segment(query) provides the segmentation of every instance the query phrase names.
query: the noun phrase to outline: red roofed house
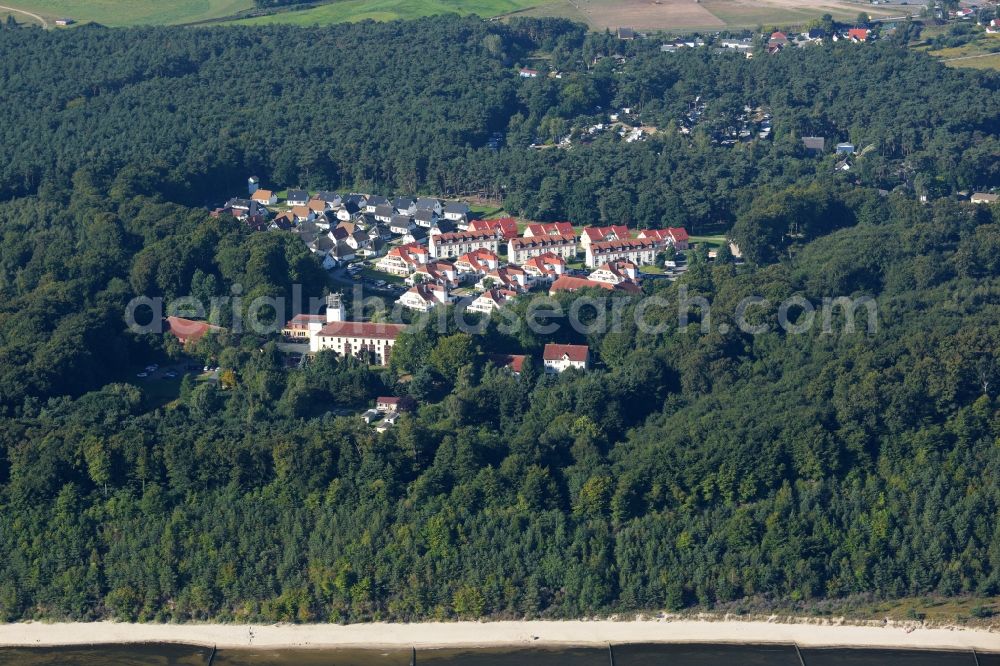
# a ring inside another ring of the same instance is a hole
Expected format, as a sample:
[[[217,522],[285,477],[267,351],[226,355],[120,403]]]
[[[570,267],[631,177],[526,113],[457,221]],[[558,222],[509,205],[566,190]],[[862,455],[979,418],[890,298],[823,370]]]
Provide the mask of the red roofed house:
[[[622,282],[618,284],[613,284],[593,280],[585,278],[563,275],[556,280],[549,289],[549,294],[553,296],[560,292],[574,292],[580,289],[587,288],[595,288],[604,289],[610,291],[622,291],[628,293],[638,293],[642,290],[635,283],[629,282]]]
[[[258,189],[249,197],[254,201],[262,205],[275,205],[277,201],[277,198],[274,192],[270,190]]]
[[[631,237],[628,227],[624,225],[613,225],[606,227],[585,227],[582,231],[580,237],[580,244],[585,249],[593,242],[600,242],[616,240],[624,240]]]
[[[490,362],[499,367],[504,367],[510,370],[516,376],[522,372],[524,362],[527,357],[526,355],[504,354],[490,354],[489,357]]]
[[[864,42],[869,38],[870,30],[866,28],[852,28],[848,30],[848,38],[853,41],[860,42]]]
[[[484,314],[488,314],[501,307],[513,298],[517,297],[517,292],[512,290],[494,287],[483,293],[468,305],[467,310]]]
[[[496,233],[505,240],[518,236],[518,229],[516,221],[511,217],[486,220],[472,220],[469,224],[468,231],[490,231]]]
[[[568,222],[556,222],[554,223],[544,223],[528,225],[523,232],[522,236],[526,238],[549,235],[574,235],[572,224]]]
[[[670,244],[678,250],[685,250],[689,249],[689,236],[684,228],[669,228],[665,229],[645,229],[640,231],[635,238],[643,240],[649,239],[660,241],[665,245]]]
[[[500,261],[498,256],[493,252],[487,249],[480,249],[464,254],[455,261],[454,268],[460,274],[477,274],[482,275],[498,268]]]
[[[459,285],[455,266],[452,263],[444,261],[431,261],[419,267],[411,274],[407,277],[406,281],[408,284],[415,285],[421,282],[436,282],[452,287]]]
[[[587,370],[589,366],[589,348],[585,345],[545,344],[543,358],[545,373],[556,374],[572,368],[583,370]]]
[[[408,396],[401,397],[391,396],[381,396],[376,399],[376,411],[386,413],[398,412],[403,411],[408,411],[414,407],[414,400]]]
[[[176,337],[181,344],[185,345],[189,342],[196,342],[208,332],[222,330],[219,326],[213,325],[203,321],[199,321],[173,316],[166,317],[167,331]]]
[[[412,287],[400,297],[397,301],[401,306],[421,312],[428,312],[439,305],[449,304],[453,299],[445,285],[433,283],[422,283]]]
[[[588,276],[591,281],[601,282],[613,285],[617,285],[626,282],[638,283],[639,279],[639,274],[638,267],[630,262],[620,261],[616,262],[603,264]]]
[[[522,268],[528,277],[529,282],[533,285],[543,282],[551,282],[560,276],[564,274],[566,267],[566,261],[561,257],[552,253],[545,253],[529,259],[522,264]]]
[[[406,276],[427,262],[429,258],[429,251],[421,245],[416,243],[403,245],[392,248],[377,264],[377,270],[399,276]]]
[[[528,281],[526,272],[518,266],[511,264],[488,273],[481,278],[475,287],[485,290],[492,287],[499,287],[516,292],[526,291],[528,287]]]

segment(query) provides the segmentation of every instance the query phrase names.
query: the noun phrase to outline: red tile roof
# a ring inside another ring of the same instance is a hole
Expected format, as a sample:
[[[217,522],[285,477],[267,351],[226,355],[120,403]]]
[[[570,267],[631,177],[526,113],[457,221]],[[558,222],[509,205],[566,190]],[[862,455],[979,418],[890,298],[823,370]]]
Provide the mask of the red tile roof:
[[[516,221],[511,217],[486,220],[474,220],[470,222],[468,231],[488,231],[496,233],[498,230],[505,240],[518,236],[518,230]]]
[[[683,228],[668,228],[667,231],[672,237],[675,242],[680,242],[689,240],[688,232]]]
[[[490,361],[496,365],[510,368],[515,373],[521,373],[524,361],[527,357],[526,355],[506,354],[489,354]]]
[[[551,344],[545,344],[543,355],[543,360],[549,361],[560,360],[565,356],[571,361],[578,362],[585,362],[589,354],[589,347],[585,345]]]
[[[525,234],[529,232],[534,236],[547,235],[573,235],[573,228],[571,222],[556,222],[554,223],[544,223],[528,225],[525,230]]]
[[[190,342],[194,342],[198,340],[211,330],[221,330],[221,328],[203,321],[199,321],[173,316],[168,316],[166,320],[168,327],[168,331],[172,334],[183,344]]]
[[[587,227],[583,229],[583,234],[587,236],[591,241],[603,241],[609,237],[613,236],[620,240],[630,237],[630,232],[627,226],[623,225],[614,225],[605,227]]]
[[[571,233],[569,234],[553,234],[528,237],[513,238],[510,242],[515,250],[524,248],[541,247],[570,244],[576,244],[576,237]]]
[[[395,340],[402,331],[406,329],[406,325],[375,322],[347,322],[341,321],[328,323],[319,332],[319,336],[340,337],[371,338]]]
[[[630,293],[638,293],[640,290],[638,286],[631,282],[624,282],[617,285],[613,285],[603,282],[596,281],[585,278],[563,275],[558,278],[551,286],[549,291],[550,295],[562,291],[573,292],[583,288],[598,288],[611,291],[613,290],[624,291]]]

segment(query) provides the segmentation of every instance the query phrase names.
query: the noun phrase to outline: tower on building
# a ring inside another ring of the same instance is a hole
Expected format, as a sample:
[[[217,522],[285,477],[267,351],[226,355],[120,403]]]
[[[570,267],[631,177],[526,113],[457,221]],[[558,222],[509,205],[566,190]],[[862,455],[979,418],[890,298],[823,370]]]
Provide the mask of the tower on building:
[[[345,316],[344,308],[340,293],[331,293],[326,298],[326,319],[327,323],[345,321]]]

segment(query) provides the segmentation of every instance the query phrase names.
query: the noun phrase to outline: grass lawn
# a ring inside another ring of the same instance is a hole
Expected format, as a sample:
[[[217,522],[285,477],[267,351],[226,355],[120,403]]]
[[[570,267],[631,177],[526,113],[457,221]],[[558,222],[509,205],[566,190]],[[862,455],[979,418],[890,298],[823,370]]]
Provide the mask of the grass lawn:
[[[469,203],[470,209],[478,218],[487,219],[498,217],[502,217],[507,215],[503,208],[492,205],[484,204],[479,204]]]
[[[1000,53],[973,57],[960,60],[952,61],[946,63],[948,66],[965,68],[986,69],[991,69],[1000,70]]]
[[[552,0],[342,0],[306,10],[287,12],[240,21],[244,23],[285,23],[303,25],[355,22],[367,19],[385,21],[397,19],[410,19],[439,14],[454,13],[463,15],[477,14],[486,18],[548,4]]]
[[[658,266],[654,265],[642,265],[639,269],[641,273],[653,275],[661,275],[665,274],[664,269]]]
[[[726,239],[724,235],[711,235],[707,236],[690,236],[689,243],[696,244],[704,244],[712,248],[720,247],[726,243]]]
[[[174,24],[227,16],[253,7],[253,0],[86,0],[82,2],[78,0],[3,0],[2,5],[28,10],[50,19],[62,17],[72,18],[79,22],[96,22],[109,26],[123,26],[147,24]],[[28,19],[20,16],[19,21]]]

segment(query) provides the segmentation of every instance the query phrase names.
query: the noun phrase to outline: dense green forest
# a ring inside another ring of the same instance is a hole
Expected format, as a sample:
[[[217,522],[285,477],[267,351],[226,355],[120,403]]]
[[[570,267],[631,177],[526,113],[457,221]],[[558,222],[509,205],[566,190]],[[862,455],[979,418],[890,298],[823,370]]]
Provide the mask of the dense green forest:
[[[34,194],[48,186],[63,188],[80,165],[112,173],[128,164],[162,165],[162,181],[149,184],[172,200],[195,205],[216,204],[240,189],[250,173],[276,187],[355,188],[362,191],[445,194],[470,191],[504,195],[508,211],[535,219],[687,226],[692,229],[729,228],[760,188],[831,181],[834,161],[806,154],[799,137],[819,133],[829,145],[850,139],[864,152],[849,177],[886,190],[899,187],[933,196],[1000,185],[1000,75],[955,70],[889,41],[876,45],[832,44],[750,59],[708,48],[661,54],[657,40],[625,42],[558,19],[516,20],[509,24],[440,17],[409,22],[365,23],[324,28],[252,27],[111,30],[91,25],[67,32],[0,30],[1,136],[0,197]],[[661,130],[643,142],[627,143],[611,131],[563,150],[530,150],[532,142],[551,141],[607,119],[607,111],[623,107],[635,109],[640,123]],[[730,146],[712,142],[713,131],[730,126],[747,105],[767,108],[773,116],[773,138]],[[563,76],[520,79],[515,68],[539,51]],[[690,136],[675,131],[697,96],[707,108]],[[501,151],[490,150],[488,140],[499,131],[505,138]]]
[[[478,617],[570,617],[624,611],[741,603],[815,608],[818,601],[1000,593],[1000,210],[941,196],[921,205],[913,188],[934,181],[940,190],[996,184],[999,83],[995,76],[957,72],[891,46],[815,48],[749,61],[710,53],[664,54],[555,21],[486,24],[470,18],[325,28],[0,31],[2,181],[0,268],[0,618],[296,621]],[[387,368],[373,368],[324,353],[302,368],[287,369],[271,338],[210,334],[191,351],[225,370],[223,384],[182,382],[179,397],[165,402],[131,378],[135,366],[181,358],[173,338],[128,332],[121,313],[134,294],[220,296],[239,282],[247,295],[287,295],[295,283],[321,295],[327,278],[299,239],[284,232],[257,233],[192,206],[241,186],[249,169],[275,182],[444,192],[501,178],[511,207],[542,216],[657,226],[683,221],[729,227],[749,260],[741,264],[695,251],[680,282],[650,281],[639,295],[612,298],[626,326],[588,336],[560,330],[556,342],[588,342],[598,361],[594,371],[545,377],[536,356],[548,337],[491,326],[481,336],[431,328],[404,333]],[[658,135],[631,145],[607,135],[569,149],[527,149],[543,126],[589,118],[592,108],[642,103],[643,122],[667,128],[695,94],[711,98],[707,123],[727,121],[711,109],[767,103],[775,119],[774,139],[723,148],[704,131]],[[776,325],[778,302],[791,297],[874,296],[878,328],[789,334]],[[804,154],[797,136],[816,133],[875,147],[850,180],[832,174],[832,159]],[[421,406],[382,435],[337,409],[356,409],[387,393],[412,395]],[[567,73],[562,79],[519,80],[513,67],[536,47],[548,50]],[[711,331],[677,321],[681,290],[713,301]],[[751,336],[732,326],[736,303],[749,294],[769,299],[752,316],[771,331]],[[487,362],[495,352],[536,354],[518,379]],[[655,296],[666,300],[645,313],[663,329],[648,333],[626,323]],[[586,66],[601,49],[627,49],[632,56],[617,73],[611,58]],[[507,146],[495,153],[484,146],[493,130],[507,133]]]

